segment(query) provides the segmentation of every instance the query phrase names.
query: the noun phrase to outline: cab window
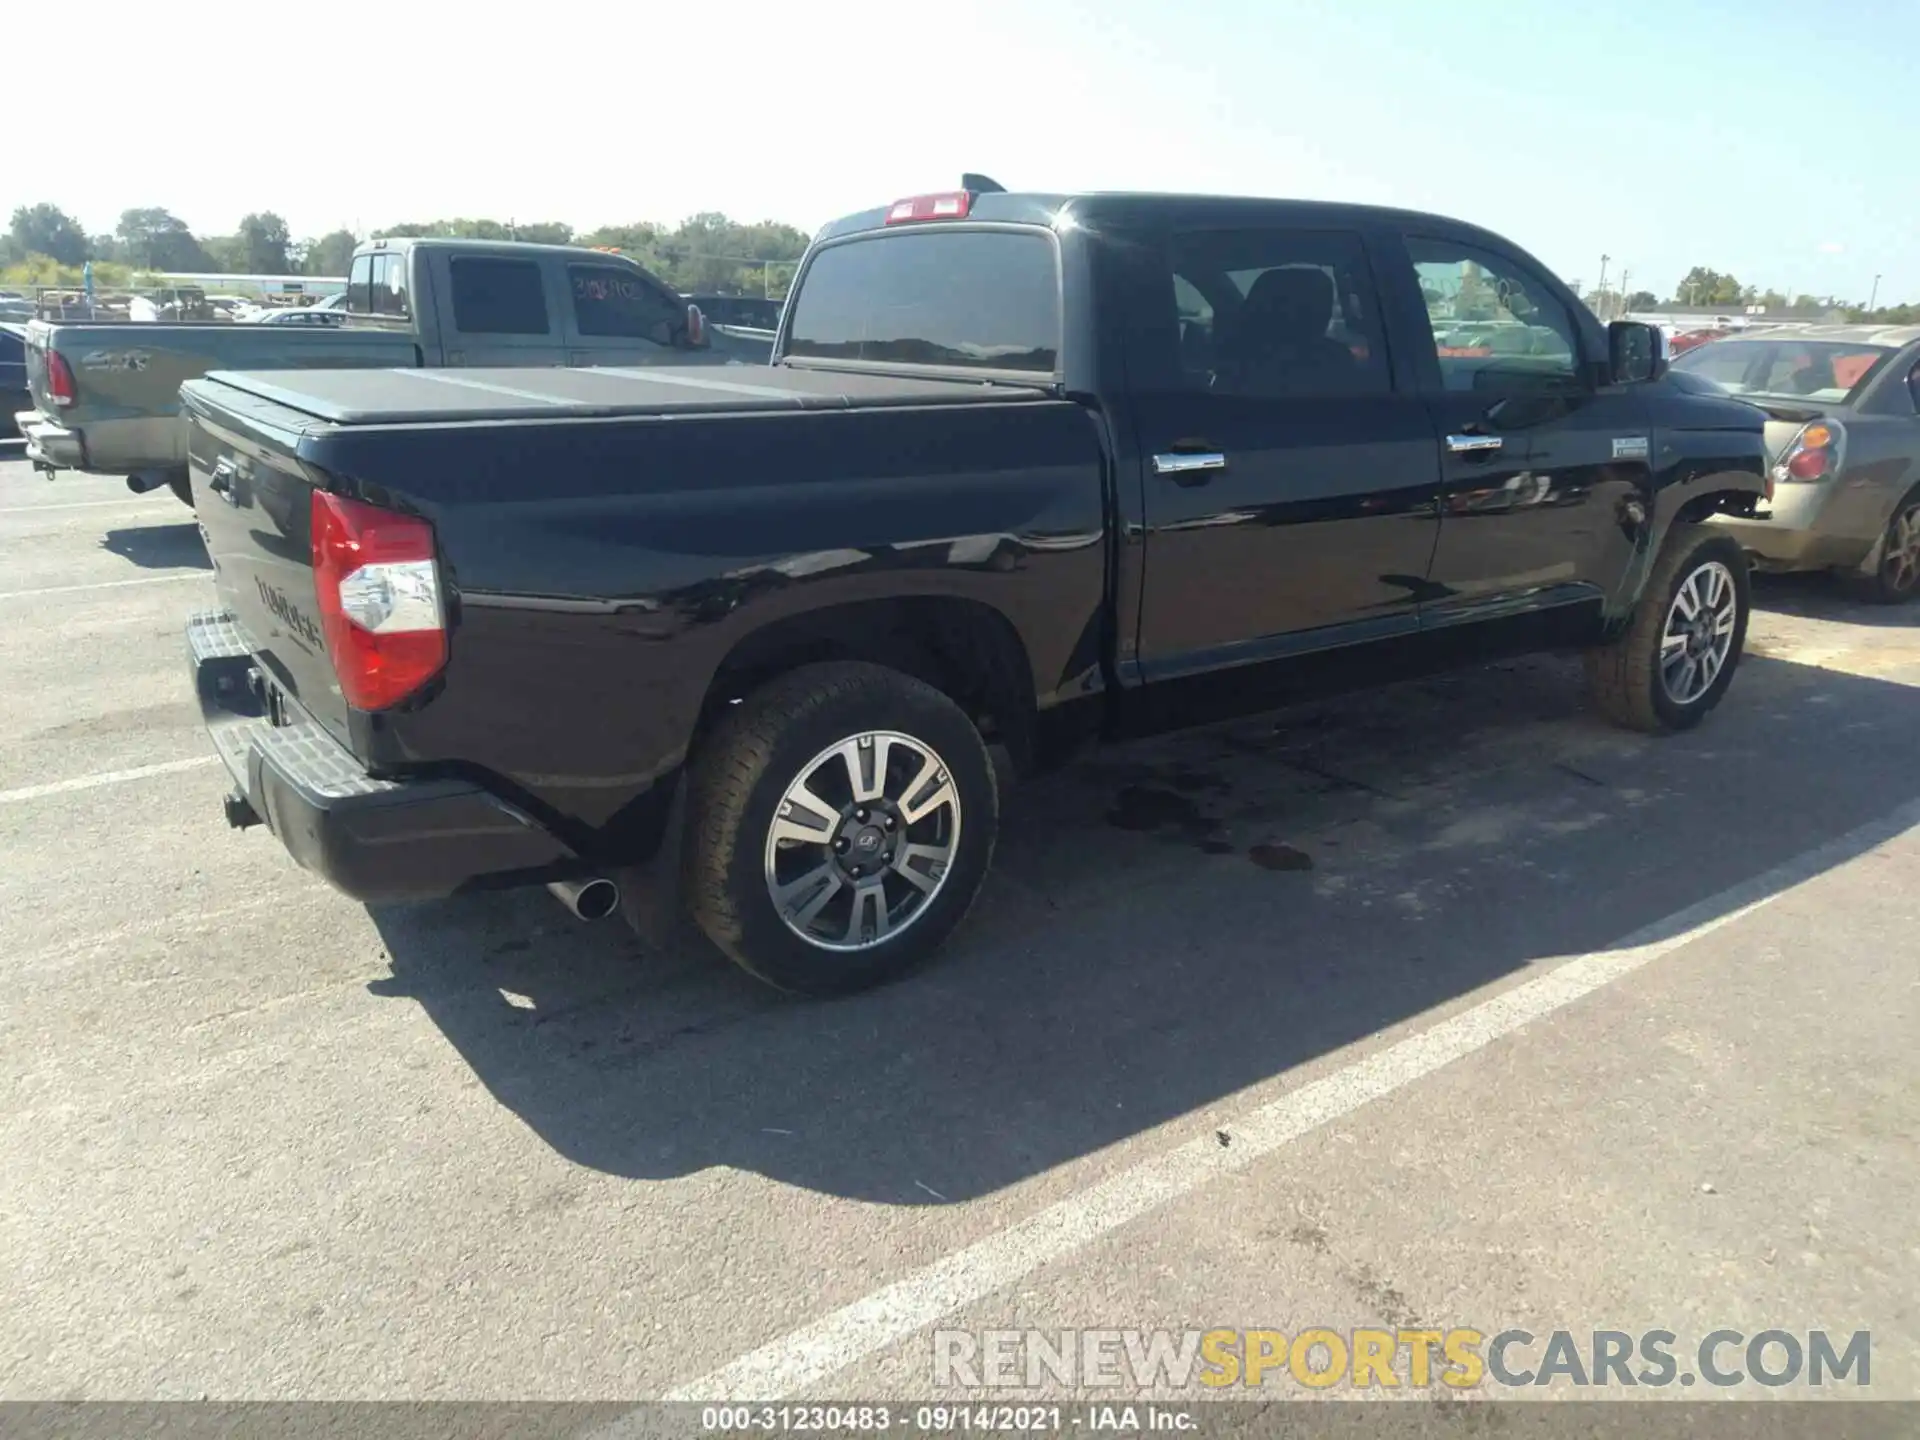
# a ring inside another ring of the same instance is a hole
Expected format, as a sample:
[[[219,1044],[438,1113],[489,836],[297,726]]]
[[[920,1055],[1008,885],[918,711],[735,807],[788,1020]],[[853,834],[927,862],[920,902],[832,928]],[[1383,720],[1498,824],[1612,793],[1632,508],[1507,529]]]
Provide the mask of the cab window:
[[[588,264],[567,267],[577,330],[583,336],[647,339],[659,345],[671,345],[676,322],[684,323],[684,307],[668,299],[636,273],[620,267]]]
[[[1377,295],[1358,234],[1276,228],[1182,232],[1173,237],[1170,253],[1171,296],[1178,323],[1178,371],[1187,388],[1251,396],[1348,396],[1386,393],[1391,387]]]
[[[1542,277],[1510,257],[1454,241],[1408,236],[1406,243],[1425,306],[1444,388],[1464,391],[1543,387],[1555,389],[1581,384],[1579,332],[1573,316]]]
[[[451,263],[452,308],[455,328],[463,334],[546,336],[550,330],[541,268],[533,261],[476,257],[455,258]]]

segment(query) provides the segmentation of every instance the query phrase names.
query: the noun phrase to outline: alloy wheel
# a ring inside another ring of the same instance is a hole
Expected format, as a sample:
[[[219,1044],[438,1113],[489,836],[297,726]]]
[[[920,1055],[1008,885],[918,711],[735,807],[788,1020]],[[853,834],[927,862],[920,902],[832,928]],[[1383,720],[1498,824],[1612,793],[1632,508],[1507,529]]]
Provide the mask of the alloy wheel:
[[[1920,504],[1913,504],[1896,516],[1889,529],[1882,569],[1885,586],[1893,593],[1903,595],[1913,589],[1920,576]]]
[[[765,879],[774,907],[789,930],[810,944],[832,951],[860,951],[890,940],[923,916],[946,882],[958,847],[962,820],[960,796],[947,765],[928,743],[895,731],[870,731],[847,737],[817,754],[782,793],[765,846]]]
[[[1724,562],[1714,560],[1696,567],[1680,584],[1670,607],[1660,649],[1659,668],[1662,686],[1669,699],[1678,705],[1690,705],[1704,696],[1724,669],[1733,641],[1738,618],[1739,594],[1732,572]]]

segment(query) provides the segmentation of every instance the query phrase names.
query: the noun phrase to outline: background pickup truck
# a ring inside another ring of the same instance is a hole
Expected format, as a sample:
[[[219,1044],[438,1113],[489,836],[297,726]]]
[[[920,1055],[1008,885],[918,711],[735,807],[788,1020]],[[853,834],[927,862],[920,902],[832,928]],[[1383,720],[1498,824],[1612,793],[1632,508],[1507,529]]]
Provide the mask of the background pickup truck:
[[[45,472],[65,468],[126,476],[136,491],[169,484],[186,500],[186,436],[177,401],[181,384],[217,368],[242,370],[507,366],[626,366],[767,361],[771,339],[707,324],[671,288],[626,258],[589,249],[420,237],[362,245],[350,263],[346,323],[337,327],[33,323],[26,332],[32,409],[16,416],[31,461]]]
[[[830,994],[890,977],[936,948],[970,908],[993,852],[999,802],[990,745],[1020,770],[1050,763],[1087,738],[1132,735],[1259,709],[1305,694],[1553,644],[1584,647],[1599,707],[1620,723],[1656,731],[1696,725],[1725,694],[1741,652],[1749,606],[1743,551],[1702,519],[1750,509],[1765,490],[1761,412],[1669,383],[1657,331],[1625,321],[1606,328],[1532,258],[1492,234],[1438,217],[1331,205],[1199,198],[958,193],[913,198],[829,226],[806,256],[768,369],[217,375],[187,385],[193,493],[225,609],[190,621],[190,666],[215,744],[233,779],[229,820],[267,823],[297,860],[367,902],[541,882],[586,917],[617,908],[655,935],[683,908],[740,965],[783,989]],[[1556,342],[1459,356],[1436,341],[1464,319],[1530,326]]]

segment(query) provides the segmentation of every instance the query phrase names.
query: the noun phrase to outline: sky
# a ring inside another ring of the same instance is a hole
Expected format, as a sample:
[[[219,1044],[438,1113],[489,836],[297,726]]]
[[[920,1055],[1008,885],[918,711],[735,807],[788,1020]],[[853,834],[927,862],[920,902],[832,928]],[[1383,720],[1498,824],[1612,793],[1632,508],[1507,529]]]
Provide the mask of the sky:
[[[1589,290],[1601,276],[1666,297],[1691,265],[1708,265],[1756,286],[1854,299],[1920,300],[1920,182],[1915,182],[1913,99],[1920,94],[1920,0],[1856,0],[1831,11],[1812,0],[903,0],[730,0],[702,5],[576,0],[557,6],[388,0],[355,11],[365,26],[276,24],[253,2],[95,0],[73,24],[95,32],[27,129],[57,124],[62,143],[0,173],[0,209],[49,200],[101,233],[128,207],[163,205],[201,234],[229,233],[243,212],[276,210],[298,236],[460,215],[592,226],[712,211],[815,228],[834,216],[956,184],[962,170],[984,172],[1014,190],[1144,189],[1338,199],[1443,212],[1500,232]]]

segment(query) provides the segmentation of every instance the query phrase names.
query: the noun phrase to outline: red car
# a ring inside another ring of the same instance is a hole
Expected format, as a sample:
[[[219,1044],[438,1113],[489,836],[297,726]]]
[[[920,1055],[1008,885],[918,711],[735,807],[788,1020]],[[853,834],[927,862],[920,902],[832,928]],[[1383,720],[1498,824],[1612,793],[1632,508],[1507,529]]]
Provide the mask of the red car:
[[[1735,332],[1716,328],[1711,328],[1678,333],[1671,337],[1668,343],[1668,348],[1670,356],[1676,356],[1724,335]]]

